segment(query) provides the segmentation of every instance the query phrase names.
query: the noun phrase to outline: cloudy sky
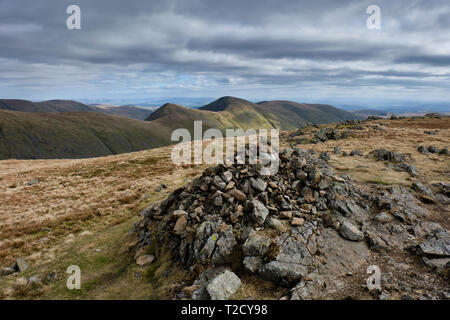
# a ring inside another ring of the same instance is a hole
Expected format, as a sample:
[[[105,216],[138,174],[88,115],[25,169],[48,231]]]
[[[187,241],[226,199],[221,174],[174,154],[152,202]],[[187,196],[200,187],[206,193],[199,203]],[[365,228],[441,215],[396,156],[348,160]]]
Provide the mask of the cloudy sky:
[[[37,100],[60,98],[87,101],[109,100],[118,103],[129,103],[158,101],[178,97],[215,97],[231,95],[253,100],[286,99],[308,102],[320,101],[329,103],[375,105],[398,103],[450,102],[450,2],[446,0],[437,1],[391,0],[352,1],[252,0],[130,0],[126,1],[106,0],[42,0],[0,0],[0,98],[19,98]],[[66,26],[66,9],[71,3],[81,7],[81,30],[68,30]],[[381,9],[381,30],[369,30],[366,25],[368,5],[377,4]]]

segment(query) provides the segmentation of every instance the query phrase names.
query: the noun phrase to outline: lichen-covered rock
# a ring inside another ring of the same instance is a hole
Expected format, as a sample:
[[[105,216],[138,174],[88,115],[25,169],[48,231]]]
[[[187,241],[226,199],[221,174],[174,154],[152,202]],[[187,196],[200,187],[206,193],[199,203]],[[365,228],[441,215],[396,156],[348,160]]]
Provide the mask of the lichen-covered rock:
[[[249,237],[245,242],[242,248],[245,256],[262,256],[266,254],[270,247],[271,241],[271,239],[262,235],[254,234]]]
[[[263,263],[263,259],[260,257],[252,257],[246,256],[248,257],[244,257],[243,261],[243,265],[245,270],[251,273],[255,273],[256,272],[262,267]]]
[[[241,281],[234,273],[229,271],[225,271],[217,276],[213,279],[207,284],[206,289],[212,301],[213,300],[227,300],[239,289],[241,285]]]

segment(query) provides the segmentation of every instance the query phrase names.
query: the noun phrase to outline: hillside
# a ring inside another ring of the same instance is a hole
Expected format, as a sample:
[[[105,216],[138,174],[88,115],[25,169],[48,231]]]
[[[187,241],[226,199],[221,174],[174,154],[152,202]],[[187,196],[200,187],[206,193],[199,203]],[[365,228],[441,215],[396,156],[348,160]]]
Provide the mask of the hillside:
[[[219,129],[240,127],[244,129],[251,128],[277,128],[283,130],[290,130],[305,126],[309,123],[317,124],[324,123],[329,123],[360,118],[350,113],[327,105],[313,104],[303,104],[287,101],[275,101],[261,102],[257,104],[251,102],[243,99],[227,96],[219,99],[198,109],[193,109],[171,104],[166,104],[150,116],[146,121],[153,121],[157,120],[164,125],[173,128],[184,127],[191,128],[193,120],[203,120],[205,127],[214,127]]]
[[[231,107],[215,111],[207,110],[203,107],[199,109],[188,108],[172,104],[166,104],[147,118],[147,121],[155,122],[172,129],[181,128],[193,129],[193,122],[201,120],[203,123],[203,128],[217,128],[221,130],[229,128],[241,128],[245,130],[250,128],[259,129],[269,129],[273,127],[269,120],[266,118],[250,105],[234,105]]]
[[[195,109],[167,103],[151,114],[143,121],[122,117],[125,113],[129,117],[140,118],[152,111],[132,107],[87,106],[74,101],[55,100],[37,103],[21,100],[2,100],[2,105],[4,110],[0,110],[0,159],[78,158],[102,156],[136,151],[169,145],[172,131],[178,128],[185,128],[193,132],[194,121],[202,120],[203,130],[214,128],[224,131],[229,128],[234,129],[272,129],[293,130],[311,123],[326,123],[356,118],[351,114],[327,105],[307,105],[284,101],[263,102],[258,104],[234,97],[223,97],[199,109]]]
[[[32,102],[27,100],[11,99],[0,99],[0,110],[18,111],[22,112],[39,113],[71,112],[78,112],[89,111],[115,115],[141,120],[145,119],[154,111],[151,109],[146,109],[133,106],[92,105],[86,105],[76,101],[70,100],[51,100],[39,102]]]
[[[52,100],[40,102],[32,102],[27,100],[11,99],[0,99],[0,109],[14,111],[27,112],[38,113],[61,112],[70,112],[89,111],[93,111],[92,108],[76,101],[68,100]]]
[[[360,118],[352,113],[327,105],[319,104],[304,104],[288,101],[265,101],[257,104],[260,109],[259,109],[266,117],[278,122],[281,129],[286,130],[290,129],[292,127],[300,127],[309,122],[313,124],[328,123],[356,119]]]
[[[150,116],[154,111],[158,109],[157,107],[147,107],[147,108],[136,106],[124,106],[102,105],[91,105],[92,111],[97,112],[114,115],[121,116],[138,120],[144,120]]]
[[[60,158],[74,158],[95,157],[130,152],[152,148],[169,144],[170,140],[170,131],[157,123],[151,124],[147,122],[116,116],[92,112],[44,113],[30,113],[7,111],[0,111],[0,159],[14,158],[19,159]]]

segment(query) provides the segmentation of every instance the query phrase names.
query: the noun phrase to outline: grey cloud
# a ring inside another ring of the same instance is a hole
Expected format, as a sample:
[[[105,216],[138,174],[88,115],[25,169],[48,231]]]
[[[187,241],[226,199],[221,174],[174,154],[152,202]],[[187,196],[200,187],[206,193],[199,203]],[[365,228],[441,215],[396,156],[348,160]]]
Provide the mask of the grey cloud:
[[[257,0],[239,1],[179,0],[89,1],[85,0],[15,1],[0,0],[0,97],[23,91],[23,98],[37,98],[57,95],[71,87],[72,98],[105,98],[113,92],[126,92],[123,97],[164,95],[165,96],[220,93],[224,90],[265,98],[270,87],[276,88],[278,97],[295,89],[312,88],[311,93],[324,91],[323,95],[344,94],[354,96],[370,87],[389,96],[406,96],[449,98],[450,48],[442,41],[450,36],[449,6],[446,1],[378,1],[382,11],[382,31],[368,31],[365,26],[366,15],[365,10],[373,1],[263,1]],[[79,4],[82,10],[82,30],[70,31],[65,28],[65,8],[71,4]]]

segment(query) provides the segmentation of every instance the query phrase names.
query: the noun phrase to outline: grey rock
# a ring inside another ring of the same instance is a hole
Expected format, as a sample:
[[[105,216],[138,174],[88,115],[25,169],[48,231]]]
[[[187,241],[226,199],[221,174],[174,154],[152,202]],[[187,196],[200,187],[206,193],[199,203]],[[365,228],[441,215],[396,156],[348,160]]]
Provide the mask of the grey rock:
[[[267,224],[272,228],[282,233],[286,232],[287,230],[287,229],[283,223],[279,220],[274,218],[270,218],[269,220],[268,218]]]
[[[212,262],[216,264],[228,263],[231,262],[235,246],[237,245],[237,242],[231,227],[221,234],[216,243],[216,248],[214,251],[212,258]]]
[[[419,146],[417,150],[419,150],[417,151],[424,154],[428,153],[428,149],[427,147],[422,145],[423,146]]]
[[[388,150],[384,149],[378,149],[371,152],[369,153],[372,155],[377,159],[396,163],[401,162],[405,160],[405,156],[402,154]]]
[[[218,175],[214,176],[213,181],[214,185],[220,190],[224,189],[226,187],[226,183],[218,176],[216,176]]]
[[[352,151],[351,151],[349,155],[352,156],[363,156],[362,152],[359,150],[354,150]]]
[[[445,257],[450,256],[450,237],[447,237],[443,238],[437,238],[439,239],[433,238],[429,239],[423,242],[419,245],[419,251],[423,254]]]
[[[324,276],[331,275],[334,277],[346,276],[347,272],[359,273],[363,267],[369,261],[370,253],[365,242],[348,241],[340,236],[335,230],[328,228],[317,238],[317,246],[322,254],[323,256],[323,261],[319,268],[319,274]]]
[[[207,239],[205,244],[199,253],[198,258],[199,262],[205,261],[210,258],[216,246],[216,244],[220,236],[216,233],[214,233]]]
[[[326,293],[326,284],[324,280],[318,274],[312,273],[307,275],[308,281],[301,281],[294,287],[290,291],[291,294],[290,299],[293,300],[314,300],[323,299]]]
[[[221,207],[223,204],[223,200],[222,196],[218,195],[220,196],[215,197],[214,200],[214,206],[219,207]]]
[[[152,264],[155,259],[156,258],[152,255],[145,255],[138,257],[136,260],[136,264],[142,267],[145,267],[151,264]]]
[[[381,212],[375,216],[375,220],[381,223],[387,223],[392,222],[394,218],[389,214],[385,212]]]
[[[6,267],[1,270],[0,271],[0,276],[7,276],[12,274],[16,272],[16,270],[14,268],[10,267]]]
[[[35,276],[28,278],[28,285],[31,286],[38,286],[42,284],[42,282],[40,278]]]
[[[262,267],[263,263],[263,261],[261,257],[244,257],[243,264],[245,270],[251,273],[255,273],[256,272]]]
[[[37,179],[33,179],[27,182],[28,187],[29,186],[32,186],[39,183],[39,180]]]
[[[433,194],[431,190],[423,184],[419,182],[414,182],[412,185],[412,189],[420,193],[424,194],[428,196],[433,196]]]
[[[438,153],[441,151],[436,147],[431,145],[428,147],[428,151],[431,153]]]
[[[230,298],[241,286],[241,280],[232,272],[227,270],[213,279],[207,284],[206,289],[212,301],[213,300],[226,300]]]
[[[291,286],[299,281],[308,274],[308,270],[306,266],[300,264],[284,262],[277,261],[273,261],[266,264],[258,270],[259,275],[263,278],[267,280],[280,283],[280,285],[285,286]]]
[[[271,243],[271,239],[265,236],[256,234],[252,234],[254,235],[249,236],[247,240],[245,242],[242,248],[245,256],[262,256],[266,254],[269,249]]]
[[[402,162],[403,163],[395,164],[393,167],[393,169],[397,171],[401,171],[409,173],[412,176],[416,176],[418,175],[418,171],[416,167]]]
[[[53,282],[57,280],[58,278],[58,274],[56,270],[54,270],[46,276],[45,279],[46,282]]]
[[[423,257],[423,259],[424,263],[438,273],[445,273],[449,271],[450,271],[450,258],[437,258],[433,259],[431,258]]]
[[[441,155],[450,155],[450,152],[448,148],[444,148],[438,153]]]
[[[19,272],[24,272],[30,268],[30,264],[24,259],[22,258],[18,258],[16,261],[16,265]]]
[[[264,192],[267,187],[267,184],[260,178],[256,178],[256,179],[252,177],[251,179],[250,177],[250,183],[252,187],[256,190],[261,191],[259,192]]]
[[[223,179],[226,183],[230,182],[233,178],[233,174],[228,170],[229,171],[225,171],[223,174]]]
[[[254,200],[251,202],[253,206],[253,210],[250,213],[250,215],[251,219],[260,225],[263,225],[269,213],[269,212],[266,206],[259,201],[258,200]]]
[[[353,241],[361,241],[365,238],[364,237],[363,233],[354,225],[348,221],[345,221],[341,226],[339,232],[343,238]]]
[[[321,159],[325,161],[327,161],[331,160],[331,157],[329,153],[327,152],[322,152],[319,157]]]

